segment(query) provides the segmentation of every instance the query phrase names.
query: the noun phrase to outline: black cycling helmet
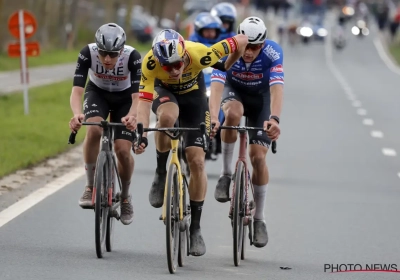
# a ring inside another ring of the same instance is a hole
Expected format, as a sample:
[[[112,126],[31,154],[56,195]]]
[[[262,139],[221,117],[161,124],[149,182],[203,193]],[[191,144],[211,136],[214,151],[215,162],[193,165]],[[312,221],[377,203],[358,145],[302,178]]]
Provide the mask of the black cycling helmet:
[[[122,27],[114,23],[109,23],[101,26],[97,31],[95,35],[95,42],[98,48],[105,51],[112,52],[121,51],[119,50],[123,49],[126,41],[126,37],[125,32]]]

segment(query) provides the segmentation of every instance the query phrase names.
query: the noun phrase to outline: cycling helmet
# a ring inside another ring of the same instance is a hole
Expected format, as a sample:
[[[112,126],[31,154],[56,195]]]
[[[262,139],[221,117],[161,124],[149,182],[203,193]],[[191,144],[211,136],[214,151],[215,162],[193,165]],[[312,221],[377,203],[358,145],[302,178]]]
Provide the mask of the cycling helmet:
[[[154,39],[152,45],[152,50],[155,57],[160,63],[164,65],[171,64],[176,62],[181,61],[185,53],[185,41],[183,37],[179,33],[172,29],[165,29],[158,33]]]
[[[236,20],[237,14],[236,7],[232,4],[227,2],[223,2],[214,6],[210,11],[211,15],[219,17],[223,23],[227,22],[230,24],[230,28],[225,32],[232,32],[233,30],[233,26]]]
[[[95,35],[95,42],[98,48],[98,49],[110,52],[115,52],[119,51],[123,49],[126,41],[126,37],[125,32],[120,26],[114,23],[109,23],[101,26],[97,31]]]
[[[260,44],[264,42],[267,37],[267,29],[264,23],[260,18],[256,17],[249,17],[243,20],[243,21],[238,27],[237,33],[247,35],[249,44]]]
[[[216,16],[212,16],[210,13],[206,12],[202,12],[197,15],[194,22],[195,32],[198,38],[200,43],[208,44],[206,43],[212,44],[218,42],[218,38],[221,32],[222,27],[222,23],[220,19]],[[216,31],[216,37],[213,39],[204,38],[202,35],[202,30],[204,29],[215,29]]]

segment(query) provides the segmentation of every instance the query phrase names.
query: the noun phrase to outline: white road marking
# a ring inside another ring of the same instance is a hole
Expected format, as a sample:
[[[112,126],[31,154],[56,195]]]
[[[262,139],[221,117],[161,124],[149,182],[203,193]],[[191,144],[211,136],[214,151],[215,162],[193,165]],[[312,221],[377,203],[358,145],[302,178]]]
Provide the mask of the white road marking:
[[[83,167],[78,167],[69,172],[53,181],[48,183],[43,187],[35,191],[29,195],[18,201],[7,208],[0,212],[0,228],[18,216],[43,200],[47,197],[53,194],[78,179],[82,176],[85,175],[85,171]],[[151,123],[149,127],[154,127],[156,123]],[[151,135],[151,132],[147,133]]]
[[[356,100],[352,102],[352,105],[355,107],[361,107],[361,102],[358,100]]]
[[[375,138],[383,138],[383,132],[375,130],[374,130],[372,131],[371,132],[371,136]]]
[[[13,219],[32,207],[47,197],[66,186],[85,174],[85,168],[79,167],[51,182],[10,206],[1,212],[0,213],[0,227],[6,224]]]
[[[371,119],[364,119],[363,122],[364,125],[372,126],[374,123],[375,122]]]
[[[394,63],[385,50],[383,45],[382,44],[381,40],[377,37],[375,37],[373,41],[379,55],[382,60],[391,71],[396,74],[400,75],[400,68],[396,65]]]
[[[385,156],[396,156],[397,154],[395,150],[390,148],[384,148],[383,147],[382,152]]]
[[[365,109],[361,108],[360,108],[358,109],[357,110],[357,114],[358,114],[363,116],[367,114],[367,111]]]
[[[400,172],[397,174],[400,179]]]

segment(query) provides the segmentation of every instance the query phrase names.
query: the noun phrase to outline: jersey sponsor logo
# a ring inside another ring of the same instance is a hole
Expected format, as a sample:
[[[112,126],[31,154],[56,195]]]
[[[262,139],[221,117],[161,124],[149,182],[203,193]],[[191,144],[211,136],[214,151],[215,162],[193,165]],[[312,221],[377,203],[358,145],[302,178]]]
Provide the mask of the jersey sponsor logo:
[[[271,68],[270,71],[270,72],[283,73],[283,66],[280,64],[276,65],[276,66]]]
[[[281,54],[276,51],[274,49],[271,45],[268,45],[264,50],[264,52],[271,61],[273,62],[279,59]]]
[[[197,77],[185,83],[179,84],[171,84],[163,83],[167,86],[173,91],[184,91],[193,87],[197,84]]]
[[[218,59],[219,59],[223,56],[222,55],[217,49],[213,48],[212,49],[212,50]]]
[[[229,54],[229,49],[228,45],[224,42],[222,42],[222,47],[223,45],[225,54]]]
[[[84,61],[88,60],[88,58],[86,58],[83,54],[79,53],[79,58],[83,60]]]
[[[262,81],[260,80],[252,82],[246,81],[241,80],[235,77],[232,77],[232,79],[233,81],[242,85],[249,86],[257,86],[262,84]]]
[[[144,89],[146,87],[142,85],[141,86],[140,84],[139,89]]]
[[[106,70],[102,65],[98,64],[97,63],[95,71],[96,69],[96,74],[107,74],[111,75],[111,74],[115,76],[120,76],[124,75],[124,67],[120,66],[115,68],[111,70]]]
[[[182,74],[182,78],[186,78],[191,76],[193,74],[190,72],[186,73],[184,73]]]
[[[244,72],[240,72],[232,71],[232,74],[236,77],[242,80],[246,80],[246,81],[262,79],[263,77],[263,73]]]
[[[142,82],[143,82],[147,81],[147,77],[142,73],[141,78]]]
[[[133,64],[136,65],[142,62],[142,61],[141,57],[140,59],[134,61]]]
[[[127,79],[127,76],[117,76],[109,75],[105,74],[95,73],[95,76],[101,79],[103,79],[115,81],[123,81]]]
[[[154,70],[156,66],[156,62],[153,58],[152,60],[152,56],[150,56],[148,61],[146,65],[147,67],[147,69],[152,70]]]
[[[210,54],[213,52],[207,52],[207,55],[202,57],[200,60],[201,65],[202,65],[206,66],[211,64],[212,58],[211,60]]]
[[[235,39],[231,38],[227,38],[229,39],[226,39],[230,46],[231,52],[232,53],[236,52],[237,48],[236,42]]]
[[[95,45],[93,46],[92,47],[92,51],[98,51],[98,47]]]
[[[77,63],[76,68],[77,69],[81,68],[80,67],[80,63]]]

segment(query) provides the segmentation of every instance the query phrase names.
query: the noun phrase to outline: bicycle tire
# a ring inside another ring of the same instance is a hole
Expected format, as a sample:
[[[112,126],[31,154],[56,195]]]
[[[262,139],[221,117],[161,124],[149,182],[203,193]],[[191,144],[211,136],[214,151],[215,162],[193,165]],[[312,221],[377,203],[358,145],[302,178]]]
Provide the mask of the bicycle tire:
[[[105,151],[101,151],[98,157],[96,167],[95,176],[95,180],[94,185],[96,186],[95,209],[95,237],[96,253],[98,258],[102,258],[104,253],[105,245],[105,240],[107,227],[108,207],[103,207],[103,202],[106,201],[107,193],[107,174],[108,170],[107,161],[107,155]]]
[[[166,201],[166,215],[165,219],[166,229],[166,242],[167,256],[168,268],[171,274],[175,273],[178,261],[179,241],[180,237],[179,220],[179,188],[177,178],[177,166],[174,164],[170,164],[167,177],[167,185],[166,192],[167,190]]]
[[[243,223],[244,213],[244,204],[243,206],[244,198],[244,188],[246,175],[245,172],[244,163],[241,161],[239,161],[237,166],[234,184],[234,190],[235,194],[234,197],[233,222],[233,254],[234,262],[235,266],[239,266],[240,262],[240,256],[242,248],[243,238],[243,231],[244,227]]]
[[[186,227],[185,231],[180,232],[179,245],[178,260],[178,264],[181,268],[184,264],[185,253],[186,245],[186,231],[190,228]],[[186,179],[184,174],[183,183],[183,188],[182,186],[183,194],[183,207],[184,219],[188,214],[188,208],[186,203],[187,197],[186,193],[188,189]],[[183,220],[179,222],[183,223],[185,221]]]
[[[114,234],[113,233],[115,218],[110,214],[112,214],[109,207],[107,213],[107,219],[106,240],[106,250],[107,252],[111,252],[113,247]],[[111,194],[109,193],[107,194],[112,196],[112,208],[117,202],[115,190],[115,181],[116,175],[112,165],[110,163],[109,167],[109,171],[111,176],[111,178],[107,185],[113,184],[111,190],[112,188]],[[111,162],[114,159],[110,158]]]

